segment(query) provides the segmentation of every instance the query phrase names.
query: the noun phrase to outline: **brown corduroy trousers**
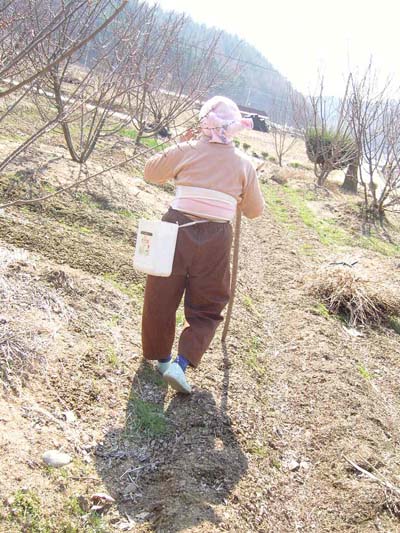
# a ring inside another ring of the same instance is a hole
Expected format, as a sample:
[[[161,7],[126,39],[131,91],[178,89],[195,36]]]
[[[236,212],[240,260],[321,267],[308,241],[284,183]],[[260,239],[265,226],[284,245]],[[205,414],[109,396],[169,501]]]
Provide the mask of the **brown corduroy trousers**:
[[[179,229],[172,273],[170,277],[147,276],[142,321],[142,344],[144,357],[149,360],[167,358],[171,353],[175,336],[176,312],[184,294],[184,307],[186,323],[179,340],[178,353],[188,359],[193,366],[197,366],[212,340],[218,325],[223,319],[221,313],[230,298],[230,252],[232,240],[232,228],[230,223],[207,222]],[[181,212],[170,209],[161,219],[181,225],[194,220]]]

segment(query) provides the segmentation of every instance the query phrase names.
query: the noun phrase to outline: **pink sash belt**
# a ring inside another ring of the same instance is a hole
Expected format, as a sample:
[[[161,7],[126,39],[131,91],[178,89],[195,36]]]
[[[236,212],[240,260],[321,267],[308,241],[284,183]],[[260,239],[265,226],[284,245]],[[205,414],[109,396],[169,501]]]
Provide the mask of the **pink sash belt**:
[[[196,187],[184,186],[176,186],[176,196],[170,205],[173,209],[201,217],[218,221],[232,221],[236,212],[237,201],[233,196],[214,190]]]

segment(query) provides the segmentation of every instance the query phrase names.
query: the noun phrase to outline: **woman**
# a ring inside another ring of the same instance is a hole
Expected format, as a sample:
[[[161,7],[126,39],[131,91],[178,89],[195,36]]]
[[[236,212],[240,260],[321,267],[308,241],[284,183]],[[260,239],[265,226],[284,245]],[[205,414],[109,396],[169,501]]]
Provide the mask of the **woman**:
[[[184,142],[155,155],[146,163],[144,177],[150,183],[161,184],[173,179],[176,185],[176,195],[162,220],[183,225],[189,224],[179,230],[172,272],[169,278],[148,275],[145,292],[142,325],[142,342],[144,357],[149,360],[155,360],[164,380],[178,392],[191,393],[191,388],[184,373],[188,365],[196,368],[209,345],[222,318],[221,312],[228,302],[230,294],[230,253],[232,238],[231,222],[235,215],[237,205],[248,219],[260,216],[264,208],[264,202],[253,165],[246,155],[234,148],[233,136],[242,129],[252,127],[251,119],[243,119],[236,104],[228,98],[216,96],[205,103],[200,112],[201,139],[194,141]],[[178,355],[173,363],[171,353],[175,334],[176,312],[183,296],[186,324],[179,340]]]

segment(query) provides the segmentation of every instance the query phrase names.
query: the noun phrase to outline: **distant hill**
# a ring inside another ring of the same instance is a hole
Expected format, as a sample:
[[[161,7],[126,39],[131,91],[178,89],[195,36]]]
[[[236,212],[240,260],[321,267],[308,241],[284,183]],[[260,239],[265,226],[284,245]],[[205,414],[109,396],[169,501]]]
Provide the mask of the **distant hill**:
[[[239,62],[240,73],[236,76],[228,80],[218,88],[222,92],[233,99],[239,104],[250,107],[265,110],[267,114],[272,115],[277,102],[282,100],[282,96],[286,94],[291,88],[290,82],[272,66],[269,62],[255,47],[233,35],[224,32],[221,34],[220,47],[225,50],[224,54],[237,58]]]
[[[277,121],[276,110],[276,105],[292,88],[290,83],[256,48],[245,41],[241,40],[238,36],[222,31],[219,44],[219,57],[222,63],[229,57],[236,59],[239,67],[239,73],[213,89],[212,95],[220,93],[232,98],[240,105],[264,110]],[[187,23],[188,34],[195,35],[202,35],[203,39],[211,39],[213,35],[221,30],[196,23],[190,18]]]

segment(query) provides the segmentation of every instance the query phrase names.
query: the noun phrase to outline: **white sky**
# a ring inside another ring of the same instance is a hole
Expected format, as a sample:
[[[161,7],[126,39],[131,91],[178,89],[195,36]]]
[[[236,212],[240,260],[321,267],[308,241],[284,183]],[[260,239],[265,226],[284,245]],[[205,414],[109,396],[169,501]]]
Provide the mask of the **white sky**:
[[[375,65],[383,77],[395,75],[400,80],[400,0],[300,0],[158,0],[157,2],[163,9],[171,9],[189,14],[195,21],[218,27],[245,39],[252,44],[301,92],[314,92],[318,71],[324,73],[326,94],[338,95],[342,93],[343,81],[349,70],[363,69],[372,56]]]

